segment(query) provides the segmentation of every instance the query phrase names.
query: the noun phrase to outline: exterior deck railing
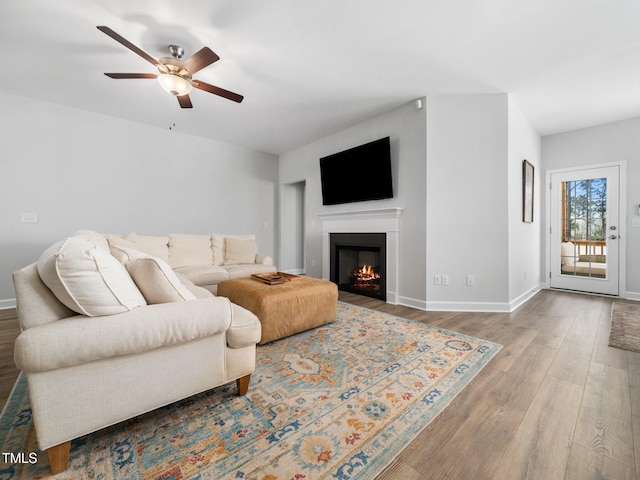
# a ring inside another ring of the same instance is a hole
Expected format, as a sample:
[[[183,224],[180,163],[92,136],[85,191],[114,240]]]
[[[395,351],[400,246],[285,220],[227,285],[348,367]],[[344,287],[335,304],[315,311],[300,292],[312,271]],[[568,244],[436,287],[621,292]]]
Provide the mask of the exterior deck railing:
[[[606,240],[570,240],[576,247],[578,255],[606,255]]]

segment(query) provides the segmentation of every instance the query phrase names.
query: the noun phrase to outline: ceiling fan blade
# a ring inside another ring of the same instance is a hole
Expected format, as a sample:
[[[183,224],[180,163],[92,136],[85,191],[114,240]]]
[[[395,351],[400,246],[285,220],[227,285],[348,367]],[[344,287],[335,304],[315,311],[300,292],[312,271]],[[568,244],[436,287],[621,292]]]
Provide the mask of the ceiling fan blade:
[[[188,94],[186,95],[179,96],[175,97],[177,98],[181,108],[193,108],[189,95]]]
[[[219,60],[220,57],[207,47],[203,47],[203,48],[184,61],[185,68],[193,75],[194,73],[215,62]]]
[[[153,65],[157,66],[159,62],[155,59],[142,50],[108,27],[104,26],[97,26],[97,30],[98,29],[132,51]]]
[[[105,75],[111,78],[118,79],[139,79],[137,78],[152,79],[157,78],[157,74],[139,73],[105,73]]]
[[[193,80],[192,84],[195,88],[212,93],[230,100],[238,103],[242,102],[244,97],[238,94],[206,83],[199,80]]]

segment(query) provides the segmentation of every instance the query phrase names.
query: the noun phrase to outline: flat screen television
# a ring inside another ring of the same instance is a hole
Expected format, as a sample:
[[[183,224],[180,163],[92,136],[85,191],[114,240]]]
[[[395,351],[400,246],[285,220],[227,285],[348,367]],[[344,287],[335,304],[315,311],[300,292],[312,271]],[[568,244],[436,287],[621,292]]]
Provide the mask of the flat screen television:
[[[320,168],[323,205],[331,205],[381,199],[393,198],[390,150],[390,138],[387,137],[334,154],[320,158]]]

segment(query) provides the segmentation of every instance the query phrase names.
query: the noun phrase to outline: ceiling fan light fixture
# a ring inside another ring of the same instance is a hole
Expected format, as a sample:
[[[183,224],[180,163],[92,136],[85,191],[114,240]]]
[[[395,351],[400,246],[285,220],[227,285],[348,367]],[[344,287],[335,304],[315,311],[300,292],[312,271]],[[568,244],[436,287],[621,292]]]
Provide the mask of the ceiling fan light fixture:
[[[164,90],[171,94],[175,96],[181,96],[189,94],[192,89],[192,85],[190,81],[180,76],[173,73],[164,73],[157,76],[158,81]]]

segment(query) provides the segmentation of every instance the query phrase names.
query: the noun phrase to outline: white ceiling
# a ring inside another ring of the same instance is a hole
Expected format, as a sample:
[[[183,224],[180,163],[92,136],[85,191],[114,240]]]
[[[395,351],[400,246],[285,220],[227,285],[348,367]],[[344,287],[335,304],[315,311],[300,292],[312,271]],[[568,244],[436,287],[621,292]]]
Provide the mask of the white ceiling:
[[[294,0],[0,0],[0,37],[5,65],[0,80],[0,90],[165,128],[174,121],[179,131],[280,154],[424,95],[509,93],[541,136],[638,116],[640,116],[640,1],[632,0],[321,0],[314,2]],[[168,44],[182,45],[187,57],[206,45],[222,58],[194,77],[246,96],[243,103],[237,104],[199,90],[192,91],[193,110],[184,110],[153,80],[112,80],[102,72],[154,73],[153,66],[95,28],[105,24],[155,58],[168,55]]]

